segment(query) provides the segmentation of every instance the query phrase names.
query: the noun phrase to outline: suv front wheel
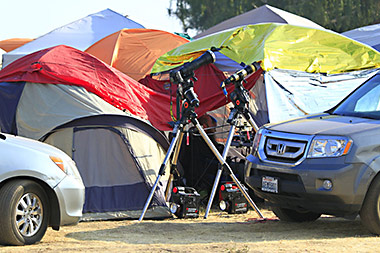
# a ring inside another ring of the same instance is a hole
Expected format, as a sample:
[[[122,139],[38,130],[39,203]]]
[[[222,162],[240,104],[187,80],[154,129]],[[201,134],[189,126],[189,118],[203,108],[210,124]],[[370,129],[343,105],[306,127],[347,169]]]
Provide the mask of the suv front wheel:
[[[371,233],[375,234],[380,235],[380,175],[378,175],[374,180],[371,185],[368,191],[366,196],[362,207],[360,213],[361,222]]]
[[[31,180],[13,180],[6,183],[0,190],[0,206],[2,207],[2,211],[0,214],[0,244],[7,245],[14,245],[18,246],[22,245],[33,244],[41,240],[45,233],[48,225],[48,198],[43,188],[37,183]]]

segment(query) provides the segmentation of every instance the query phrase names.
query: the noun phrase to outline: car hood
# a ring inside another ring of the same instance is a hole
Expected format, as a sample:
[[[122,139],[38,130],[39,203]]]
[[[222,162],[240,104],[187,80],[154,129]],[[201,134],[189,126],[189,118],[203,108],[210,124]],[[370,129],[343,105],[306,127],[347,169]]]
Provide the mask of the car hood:
[[[26,149],[27,149],[43,153],[45,154],[58,156],[62,158],[65,158],[70,159],[68,155],[62,151],[55,147],[45,143],[31,139],[2,133],[0,133],[0,142],[6,142],[7,144],[15,146],[21,150]]]
[[[311,135],[319,134],[320,135],[344,135],[348,136],[365,131],[369,131],[374,130],[380,128],[380,121],[371,119],[362,118],[346,116],[332,115],[326,113],[313,115],[307,117],[299,118],[267,126],[266,129],[271,130],[292,133]]]

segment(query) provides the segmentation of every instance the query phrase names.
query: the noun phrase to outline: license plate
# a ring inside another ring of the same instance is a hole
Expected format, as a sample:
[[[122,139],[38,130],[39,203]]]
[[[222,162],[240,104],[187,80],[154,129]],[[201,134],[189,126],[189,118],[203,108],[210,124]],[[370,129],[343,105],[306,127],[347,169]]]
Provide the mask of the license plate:
[[[263,176],[262,179],[262,188],[261,186],[262,191],[270,192],[274,193],[278,193],[278,179],[273,177],[265,176]]]

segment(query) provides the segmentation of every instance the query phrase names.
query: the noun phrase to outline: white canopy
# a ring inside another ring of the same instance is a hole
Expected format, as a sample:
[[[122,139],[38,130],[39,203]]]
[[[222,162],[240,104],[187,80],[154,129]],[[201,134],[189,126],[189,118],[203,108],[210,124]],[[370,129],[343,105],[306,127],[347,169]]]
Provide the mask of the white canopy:
[[[59,45],[66,45],[83,51],[99,40],[113,33],[125,28],[145,28],[140,24],[135,22],[125,17],[124,16],[109,9],[107,9],[94,14],[93,14],[61,27],[54,30],[12,51],[3,55],[3,67],[4,67],[17,59],[25,55],[44,49]]]

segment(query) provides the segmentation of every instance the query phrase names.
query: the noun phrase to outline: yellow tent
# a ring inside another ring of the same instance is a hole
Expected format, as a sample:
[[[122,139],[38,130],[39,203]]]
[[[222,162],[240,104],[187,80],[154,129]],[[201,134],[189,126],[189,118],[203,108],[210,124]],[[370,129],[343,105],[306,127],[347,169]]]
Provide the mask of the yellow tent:
[[[220,53],[238,63],[250,64],[256,61],[262,61],[261,65],[264,70],[268,71],[276,68],[281,69],[304,71],[314,73],[324,73],[331,74],[363,69],[380,67],[380,53],[368,46],[331,31],[302,27],[287,24],[268,23],[264,24],[249,25],[225,31],[195,40],[185,44],[165,54],[158,59],[153,67],[152,72],[155,73],[163,72],[195,59],[212,47],[220,48]]]

